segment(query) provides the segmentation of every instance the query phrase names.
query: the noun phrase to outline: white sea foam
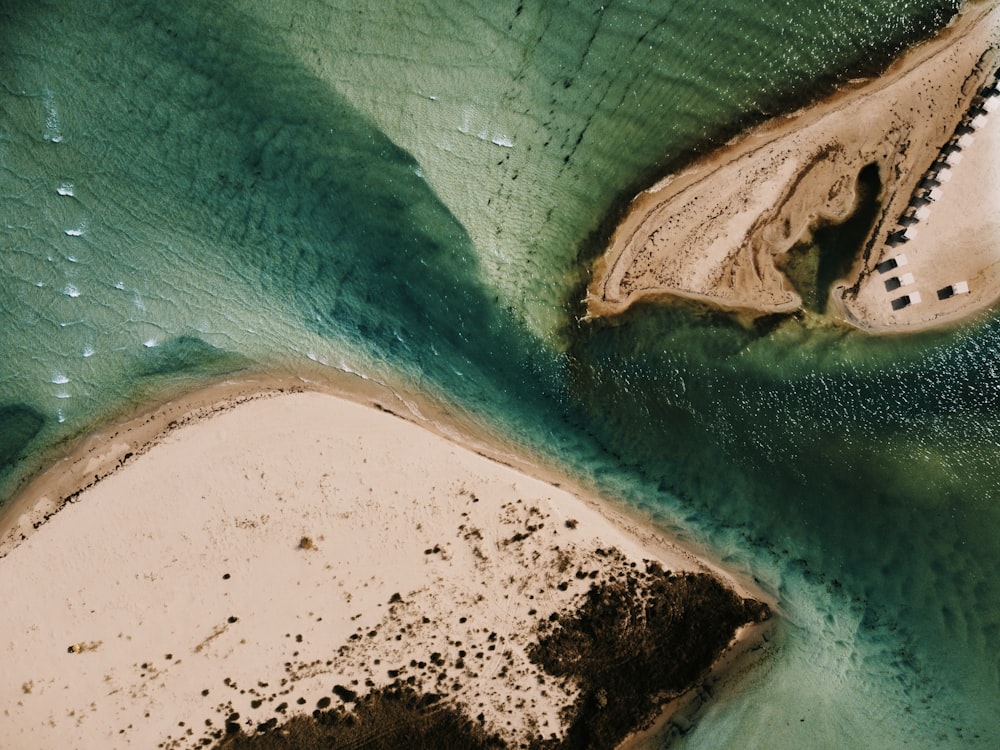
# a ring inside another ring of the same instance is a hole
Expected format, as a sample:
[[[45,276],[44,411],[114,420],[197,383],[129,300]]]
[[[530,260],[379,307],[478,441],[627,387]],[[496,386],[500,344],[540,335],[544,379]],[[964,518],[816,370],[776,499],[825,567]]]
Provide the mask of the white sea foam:
[[[513,148],[515,144],[513,139],[508,135],[504,133],[499,133],[484,125],[474,134],[478,139],[506,148]],[[461,122],[458,128],[459,132],[466,134],[472,134],[474,110],[467,108],[463,110]]]
[[[68,236],[74,237],[78,237],[83,235],[85,230],[85,224],[81,223],[78,227],[66,229],[64,229],[64,233]]]
[[[50,381],[54,384],[65,384],[69,382],[69,378],[62,373],[58,371],[54,373]]]
[[[158,341],[154,338],[150,338],[143,342],[143,345],[147,348],[152,348],[158,346]]]
[[[67,284],[63,290],[63,294],[72,298],[76,298],[80,296],[80,292],[77,287],[71,284]]]
[[[75,196],[74,186],[71,182],[66,182],[59,185],[56,189],[57,194],[61,196]]]
[[[114,287],[119,290],[124,290],[125,286],[123,281],[119,281],[115,282]]]
[[[462,121],[458,128],[459,131],[465,134],[470,133],[472,112],[469,108],[463,109],[462,117]]]
[[[63,137],[58,112],[54,97],[50,91],[46,91],[44,97],[44,105],[46,112],[43,136],[44,139],[54,143],[62,142]]]
[[[338,368],[339,369],[348,374],[356,376],[366,381],[370,379],[366,374],[355,369],[354,369],[342,360]]]
[[[89,358],[95,354],[95,349],[90,345],[88,344],[83,347],[83,358]]]

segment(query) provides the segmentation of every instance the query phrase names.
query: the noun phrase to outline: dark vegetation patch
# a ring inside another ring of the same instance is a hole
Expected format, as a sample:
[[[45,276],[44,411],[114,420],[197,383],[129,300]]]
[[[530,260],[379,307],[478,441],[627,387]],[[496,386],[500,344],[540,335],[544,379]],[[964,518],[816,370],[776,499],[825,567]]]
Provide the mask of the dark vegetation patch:
[[[882,207],[879,198],[882,188],[878,165],[873,162],[859,171],[855,188],[858,202],[849,216],[839,223],[824,223],[814,229],[810,239],[797,244],[779,259],[778,266],[802,298],[804,307],[822,314],[826,313],[830,292],[836,282],[846,277],[858,259],[868,255],[875,238],[869,235]]]
[[[137,356],[136,373],[143,377],[153,377],[200,371],[216,374],[230,373],[247,367],[250,361],[239,354],[216,347],[195,336],[181,335],[168,340],[157,346],[142,350]]]
[[[711,575],[695,573],[672,574],[656,563],[634,564],[613,550],[598,550],[597,556],[617,561],[613,575],[594,579],[589,569],[579,568],[575,577],[591,579],[590,589],[566,609],[538,614],[537,641],[528,647],[529,658],[555,680],[568,680],[580,688],[579,699],[562,713],[567,727],[565,738],[521,738],[519,746],[537,750],[614,748],[630,733],[649,725],[667,701],[693,687],[725,649],[737,628],[747,623],[763,621],[771,615],[766,604],[740,597]],[[498,734],[490,734],[481,715],[455,705],[400,674],[405,670],[389,669],[393,684],[379,689],[371,679],[364,682],[372,691],[360,697],[354,689],[338,684],[316,702],[311,713],[287,717],[288,703],[279,703],[273,717],[259,724],[238,723],[238,714],[229,715],[223,731],[213,734],[215,750],[308,750],[312,748],[505,748],[510,745]],[[452,659],[437,650],[429,655],[429,663],[412,659],[410,667],[440,671],[435,690],[445,693],[461,690],[461,684],[443,671]],[[471,656],[462,648],[453,666],[462,671],[468,658],[482,659],[483,651]],[[498,634],[490,633],[488,650],[493,650]],[[301,697],[295,702],[306,710],[307,701]],[[510,665],[504,665],[498,674],[505,675]]]
[[[0,405],[0,425],[3,425],[3,430],[0,434],[0,471],[12,464],[23,454],[27,446],[43,427],[45,419],[41,413],[25,404],[14,403]]]
[[[814,240],[820,251],[817,281],[817,300],[819,311],[825,313],[830,291],[835,282],[846,276],[858,259],[869,257],[877,237],[870,234],[880,214],[888,206],[883,206],[879,197],[882,190],[882,181],[877,162],[864,166],[858,175],[856,189],[858,201],[853,213],[842,224],[820,227],[814,234]]]
[[[269,722],[259,725],[254,733],[248,735],[241,729],[232,733],[216,745],[216,750],[302,750],[363,747],[370,750],[407,748],[413,750],[486,750],[504,748],[505,744],[498,736],[489,734],[476,722],[466,717],[459,709],[440,701],[440,695],[421,694],[397,682],[358,699],[352,712],[341,707],[314,711],[312,715],[295,716],[279,727]]]
[[[356,701],[357,697],[357,693],[341,685],[334,685],[332,692],[344,702],[347,703]]]
[[[674,575],[651,562],[645,571],[631,570],[613,580],[593,584],[578,611],[540,620],[538,643],[528,649],[530,658],[552,676],[576,678],[582,690],[569,718],[570,724],[565,740],[545,747],[574,748],[613,748],[629,733],[649,723],[667,700],[691,687],[723,651],[739,626],[769,618],[768,605],[740,597],[710,575],[691,573]]]

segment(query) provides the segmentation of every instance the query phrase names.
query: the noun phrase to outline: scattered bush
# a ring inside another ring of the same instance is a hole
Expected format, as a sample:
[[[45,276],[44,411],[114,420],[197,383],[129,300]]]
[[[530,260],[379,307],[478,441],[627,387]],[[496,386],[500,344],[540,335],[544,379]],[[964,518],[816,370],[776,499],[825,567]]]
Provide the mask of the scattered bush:
[[[358,699],[352,712],[340,707],[323,711],[317,710],[310,716],[296,715],[279,727],[273,719],[259,726],[254,734],[245,734],[241,728],[219,742],[215,750],[314,750],[348,747],[362,747],[372,750],[396,750],[403,747],[414,750],[498,750],[506,746],[499,737],[489,734],[476,722],[468,718],[458,709],[440,700],[439,695],[421,694],[398,682]]]
[[[631,565],[612,578],[593,582],[581,605],[545,616],[538,623],[538,642],[529,648],[529,657],[550,675],[572,679],[581,689],[576,703],[564,711],[568,728],[563,739],[537,737],[530,745],[531,750],[564,750],[614,748],[630,733],[651,721],[668,699],[692,687],[724,650],[738,627],[769,618],[768,606],[751,599],[743,599],[711,575],[699,573],[672,574],[654,562],[644,567]],[[498,750],[508,746],[500,736],[486,732],[483,713],[473,720],[438,694],[418,692],[400,681],[362,696],[339,684],[331,692],[344,703],[331,707],[330,697],[322,697],[310,715],[296,715],[280,726],[276,717],[265,721],[249,734],[231,716],[226,724],[227,735],[215,745],[216,750],[306,750],[349,747],[426,750]],[[433,663],[444,666],[444,656],[436,651],[430,658]],[[304,536],[299,548],[312,549],[310,539]]]
[[[673,575],[652,562],[644,572],[630,570],[624,577],[592,585],[582,606],[575,612],[540,621],[538,643],[529,649],[529,657],[551,675],[576,678],[581,688],[567,735],[560,748],[614,748],[630,732],[652,719],[666,700],[692,686],[724,650],[738,627],[750,622],[762,621],[770,615],[766,604],[740,597],[710,575],[698,573]]]

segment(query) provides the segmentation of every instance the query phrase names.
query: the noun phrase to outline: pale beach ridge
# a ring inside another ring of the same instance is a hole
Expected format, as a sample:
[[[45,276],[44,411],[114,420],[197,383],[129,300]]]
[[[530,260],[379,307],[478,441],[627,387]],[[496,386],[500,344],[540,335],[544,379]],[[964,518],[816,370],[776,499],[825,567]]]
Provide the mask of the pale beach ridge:
[[[955,20],[934,38],[907,52],[879,78],[851,84],[827,99],[788,116],[773,119],[675,175],[668,176],[636,197],[595,266],[586,299],[588,316],[615,315],[638,301],[680,297],[762,314],[798,312],[803,300],[783,271],[788,253],[820,226],[843,222],[856,210],[858,174],[868,165],[877,165],[881,188],[878,215],[844,282],[830,291],[834,316],[870,331],[916,330],[964,318],[993,304],[1000,294],[1000,193],[996,192],[998,159],[996,74],[1000,58],[1000,8],[990,4],[967,4]],[[894,274],[895,258],[910,239],[919,237]]]
[[[531,656],[543,624],[570,617],[594,583],[647,576],[651,562],[669,571],[708,573],[745,597],[762,595],[740,581],[604,505],[496,462],[392,413],[400,404],[383,396],[358,402],[304,388],[230,384],[169,404],[124,428],[110,428],[103,443],[84,443],[74,459],[32,483],[6,518],[0,562],[0,596],[9,604],[0,616],[5,679],[0,684],[5,747],[193,747],[219,742],[238,730],[250,734],[272,730],[289,717],[343,704],[384,686],[399,684],[435,694],[511,744],[564,736],[567,714],[580,692],[574,679],[549,675]],[[755,625],[729,646],[730,659],[765,652],[768,625]],[[67,475],[92,486],[65,494]],[[702,694],[687,693],[687,709],[697,706]]]

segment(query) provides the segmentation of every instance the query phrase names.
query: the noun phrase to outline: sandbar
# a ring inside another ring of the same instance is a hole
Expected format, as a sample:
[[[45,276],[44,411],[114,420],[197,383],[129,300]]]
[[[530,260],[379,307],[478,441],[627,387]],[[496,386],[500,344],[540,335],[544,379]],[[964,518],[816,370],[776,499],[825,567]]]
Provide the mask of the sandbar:
[[[564,640],[596,598],[619,595],[615,608],[655,610],[655,593],[690,584],[712,592],[708,611],[693,613],[700,632],[721,628],[719,644],[689,684],[654,695],[655,709],[691,691],[719,659],[760,658],[772,627],[761,591],[667,540],[653,529],[586,494],[541,480],[427,429],[384,397],[351,400],[305,387],[258,388],[230,383],[114,428],[32,483],[9,515],[0,546],[0,656],[5,667],[0,689],[5,747],[224,747],[228,737],[280,732],[290,717],[350,708],[372,691],[406,689],[453,709],[506,746],[564,739],[592,685],[559,668]],[[68,492],[67,473],[90,485]],[[666,664],[679,657],[662,643]],[[642,629],[630,631],[629,640],[642,641]]]
[[[986,4],[969,4],[940,34],[910,50],[876,79],[852,82],[827,99],[789,115],[771,120],[680,172],[666,177],[634,199],[603,255],[596,261],[586,300],[588,317],[618,315],[638,301],[688,298],[723,308],[762,314],[795,314],[803,309],[802,296],[784,272],[789,253],[802,245],[816,228],[845,221],[858,208],[858,178],[865,166],[877,165],[880,186],[878,214],[847,275],[830,289],[829,313],[840,320],[869,331],[917,330],[964,318],[993,304],[1000,294],[1000,235],[997,231],[998,192],[991,191],[998,154],[992,121],[1000,116],[992,112],[1000,47],[1000,8]],[[911,245],[918,266],[903,286],[918,283],[922,291],[910,305],[886,286],[885,262],[897,254],[901,217],[930,202],[934,221],[920,223],[920,246]],[[949,165],[951,183],[930,184],[942,159],[952,150],[964,152]],[[970,293],[936,294],[959,280],[970,282]],[[974,130],[979,131],[958,146],[958,139]],[[939,187],[932,200],[927,199],[930,187]]]

